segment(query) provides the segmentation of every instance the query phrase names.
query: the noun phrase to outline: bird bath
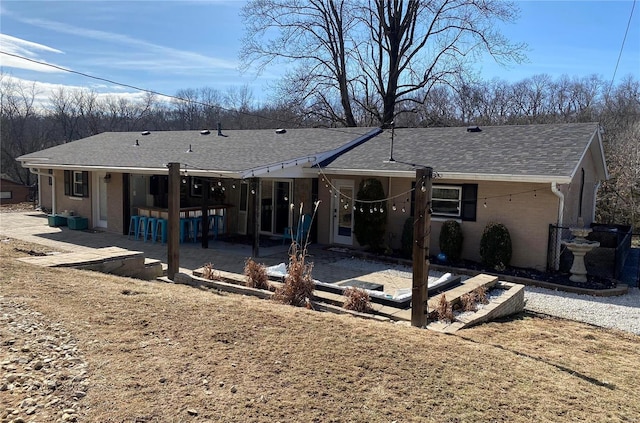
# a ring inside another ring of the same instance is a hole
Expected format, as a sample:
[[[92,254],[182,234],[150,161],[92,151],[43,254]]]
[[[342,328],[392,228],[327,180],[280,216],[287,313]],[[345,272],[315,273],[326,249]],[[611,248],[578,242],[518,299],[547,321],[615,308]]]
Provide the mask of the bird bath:
[[[573,239],[561,241],[572,253],[574,257],[573,264],[570,270],[571,273],[570,280],[574,282],[587,282],[587,272],[584,260],[585,255],[593,249],[600,246],[599,241],[591,241],[586,239],[587,235],[592,232],[592,228],[579,227],[570,228],[571,233],[574,237]]]

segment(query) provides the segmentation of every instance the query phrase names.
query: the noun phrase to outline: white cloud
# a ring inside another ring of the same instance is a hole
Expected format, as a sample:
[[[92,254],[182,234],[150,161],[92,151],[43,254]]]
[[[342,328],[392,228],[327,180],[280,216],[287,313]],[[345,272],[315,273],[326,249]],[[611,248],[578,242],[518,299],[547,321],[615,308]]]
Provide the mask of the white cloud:
[[[68,93],[75,91],[86,91],[91,90],[95,92],[99,100],[105,100],[108,98],[125,99],[132,102],[136,102],[144,99],[145,93],[141,91],[125,92],[119,91],[120,87],[109,86],[102,84],[98,84],[89,87],[73,85],[52,83],[30,80],[7,75],[3,75],[2,82],[19,86],[26,90],[28,96],[33,95],[35,106],[44,109],[48,109],[50,105],[50,99],[53,95],[58,93],[61,89]],[[168,101],[170,98],[163,97],[159,97],[159,101]]]
[[[64,54],[62,51],[45,45],[18,38],[5,34],[0,34],[0,48],[3,52],[16,55],[46,63],[48,63],[40,58],[38,53],[42,52]],[[24,59],[6,54],[3,54],[1,64],[5,68],[10,68],[23,69],[32,71],[53,73],[58,72],[63,72],[62,70]]]
[[[178,71],[198,69],[231,69],[236,70],[238,66],[237,62],[208,56],[192,52],[159,45],[125,35],[111,32],[83,28],[49,20],[22,18],[23,22],[45,29],[69,35],[101,41],[106,43],[120,45],[127,48],[123,50],[118,49],[118,56],[110,59],[104,63],[112,67],[124,69],[138,69],[142,68],[155,69],[171,69]],[[102,56],[106,53],[102,51]]]

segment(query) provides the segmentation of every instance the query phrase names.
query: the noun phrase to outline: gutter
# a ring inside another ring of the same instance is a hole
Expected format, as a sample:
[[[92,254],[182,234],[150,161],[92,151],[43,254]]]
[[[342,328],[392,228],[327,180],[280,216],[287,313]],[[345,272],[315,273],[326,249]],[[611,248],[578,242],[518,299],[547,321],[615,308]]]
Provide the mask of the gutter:
[[[51,177],[52,181],[52,194],[51,192],[52,200],[52,210],[51,214],[56,214],[56,198],[55,194],[56,190],[56,179],[54,175],[55,174],[43,173],[38,169],[36,168],[29,168],[30,173],[39,176],[38,184],[39,182],[38,197],[38,201],[40,206],[42,205],[41,196],[42,192],[41,185],[42,179],[40,178],[44,176],[47,177]]]
[[[551,186],[551,192],[559,198],[557,225],[559,227],[563,226],[563,215],[565,199],[564,195],[557,187],[557,183],[552,181]],[[556,237],[555,260],[555,271],[559,270],[560,251],[561,245],[561,232],[559,229],[556,233]]]

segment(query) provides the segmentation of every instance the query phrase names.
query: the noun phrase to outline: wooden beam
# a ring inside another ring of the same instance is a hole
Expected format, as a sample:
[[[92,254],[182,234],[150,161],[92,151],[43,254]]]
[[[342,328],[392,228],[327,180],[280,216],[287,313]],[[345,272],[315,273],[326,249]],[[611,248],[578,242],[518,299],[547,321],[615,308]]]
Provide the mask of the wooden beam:
[[[167,260],[168,264],[167,277],[173,281],[177,273],[179,273],[179,246],[180,216],[180,186],[181,182],[180,171],[180,163],[168,163],[169,170],[168,187],[168,220],[167,229],[168,233],[167,246]]]
[[[429,263],[428,259],[429,255],[430,231],[431,220],[430,213],[430,205],[433,169],[431,167],[416,169],[415,202],[415,208],[413,212],[414,219],[413,250],[413,271],[411,325],[416,327],[425,328],[427,320],[427,291],[429,268]]]

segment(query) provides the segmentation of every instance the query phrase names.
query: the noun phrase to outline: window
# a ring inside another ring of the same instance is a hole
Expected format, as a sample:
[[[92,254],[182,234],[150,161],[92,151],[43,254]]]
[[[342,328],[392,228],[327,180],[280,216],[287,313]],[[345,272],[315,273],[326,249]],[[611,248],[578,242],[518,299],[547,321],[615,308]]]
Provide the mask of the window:
[[[84,171],[74,171],[64,170],[64,183],[65,195],[77,197],[89,197],[89,191],[88,172]]]
[[[10,191],[4,191],[0,192],[0,199],[12,199],[12,192]]]
[[[461,196],[462,188],[458,186],[433,186],[432,191],[432,213],[438,215],[456,217],[460,217],[461,205]]]
[[[447,217],[458,218],[464,221],[476,221],[477,191],[477,184],[447,185],[436,185],[432,185],[432,214],[436,217]],[[412,189],[410,197],[407,201],[410,201],[410,209],[406,211],[412,216],[415,208],[415,181],[411,185]]]

